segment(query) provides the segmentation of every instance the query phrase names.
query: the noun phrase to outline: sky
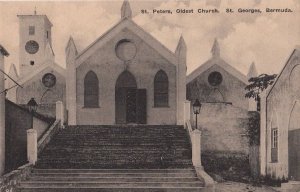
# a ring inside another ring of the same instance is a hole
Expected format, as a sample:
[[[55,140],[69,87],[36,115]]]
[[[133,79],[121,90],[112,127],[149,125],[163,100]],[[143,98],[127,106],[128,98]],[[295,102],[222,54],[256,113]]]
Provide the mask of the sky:
[[[221,52],[221,57],[231,65],[246,75],[251,63],[255,62],[259,73],[278,74],[295,47],[300,44],[300,0],[206,0],[162,1],[158,0],[154,1],[130,0],[130,4],[133,15],[132,19],[169,49],[174,52],[181,34],[183,36],[187,45],[187,70],[189,74],[211,57],[211,50],[215,37],[219,41]],[[13,2],[7,1],[0,1],[0,44],[4,46],[10,54],[6,61],[6,72],[9,68],[9,64],[14,63],[18,68],[19,40],[19,26],[17,15],[24,14],[33,14],[35,6],[38,14],[46,14],[53,24],[52,31],[52,40],[56,61],[60,66],[65,66],[65,48],[70,36],[74,38],[76,46],[80,52],[113,26],[120,20],[122,0],[112,1],[17,1]],[[220,10],[220,14],[175,14],[176,9],[192,9],[196,12],[198,8],[211,9],[216,8]],[[150,12],[154,9],[171,9],[174,14],[142,14],[141,9],[146,9]],[[291,8],[293,13],[264,13],[265,8]],[[237,13],[237,8],[260,8],[263,13]],[[232,14],[224,13],[226,8],[231,8],[236,11]]]

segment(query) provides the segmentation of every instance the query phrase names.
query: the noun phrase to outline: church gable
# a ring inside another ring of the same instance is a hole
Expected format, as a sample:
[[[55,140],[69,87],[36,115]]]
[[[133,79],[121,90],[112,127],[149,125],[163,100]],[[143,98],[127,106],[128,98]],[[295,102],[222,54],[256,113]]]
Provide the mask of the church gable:
[[[245,99],[245,91],[244,89],[246,85],[236,77],[218,65],[213,65],[203,73],[187,84],[187,100],[194,100],[197,98],[202,102],[213,102],[211,103],[220,102],[228,102],[245,109],[247,108],[247,99]]]
[[[174,53],[169,50],[163,45],[140,27],[131,20],[127,18],[123,18],[121,21],[112,28],[105,33],[100,37],[97,40],[84,50],[77,56],[76,63],[76,68],[80,65],[98,50],[106,46],[108,42],[109,42],[121,33],[127,30],[132,32],[133,33],[151,47],[155,50],[163,57],[171,63],[175,65],[177,65],[177,59]]]
[[[287,92],[291,93],[297,89],[295,88],[300,86],[294,84],[298,82],[299,82],[300,74],[299,76],[300,66],[300,48],[297,47],[288,59],[285,65],[272,86],[269,90],[267,96],[268,98],[270,94],[271,95],[276,95],[276,94],[280,88],[281,90],[284,86],[285,87],[285,90],[291,89]]]
[[[65,99],[65,78],[61,73],[54,69],[50,67],[48,67],[38,72],[40,73],[33,75],[35,76],[23,82],[21,80],[20,83],[23,87],[24,88],[18,87],[17,90],[17,103],[24,104],[25,104],[33,97],[39,104],[44,103],[54,103],[57,101],[64,101]]]
[[[230,65],[225,61],[221,58],[221,52],[219,44],[216,38],[215,40],[211,50],[212,57],[206,62],[200,66],[189,75],[187,77],[187,83],[189,83],[199,76],[201,75],[215,65],[217,65],[229,73],[233,76],[238,79],[246,85],[248,84],[248,80],[246,76]]]
[[[221,58],[214,58],[214,57],[212,58],[203,64],[190,74],[187,77],[187,83],[191,82],[192,81],[196,78],[201,75],[213,66],[216,65],[217,65],[221,68],[229,73],[240,81],[247,85],[248,83],[247,77],[236,69],[230,65]]]
[[[104,45],[91,54],[89,58],[85,61],[83,61],[83,65],[76,66],[79,68],[83,68],[88,67],[85,65],[103,66],[107,67],[116,65],[116,67],[120,67],[128,69],[136,65],[149,65],[149,67],[166,68],[171,68],[176,69],[176,65],[175,65],[165,58],[160,52],[149,45],[145,40],[141,38],[129,29],[125,28],[117,34],[109,41]]]

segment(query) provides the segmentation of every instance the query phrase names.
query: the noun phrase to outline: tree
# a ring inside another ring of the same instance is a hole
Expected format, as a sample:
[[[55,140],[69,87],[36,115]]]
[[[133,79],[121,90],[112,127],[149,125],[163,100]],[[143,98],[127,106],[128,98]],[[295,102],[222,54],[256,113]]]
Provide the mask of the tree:
[[[260,93],[266,89],[271,85],[274,83],[275,79],[277,76],[277,74],[270,75],[266,74],[262,74],[257,77],[253,77],[248,80],[250,84],[245,87],[245,90],[249,91],[245,94],[246,99],[247,98],[254,98],[257,103],[257,111],[260,111]]]

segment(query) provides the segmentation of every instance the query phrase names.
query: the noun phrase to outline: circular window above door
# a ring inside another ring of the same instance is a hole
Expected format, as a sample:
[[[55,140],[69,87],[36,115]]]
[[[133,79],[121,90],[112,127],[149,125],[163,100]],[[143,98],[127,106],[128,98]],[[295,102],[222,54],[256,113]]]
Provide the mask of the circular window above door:
[[[53,87],[56,83],[56,79],[55,75],[52,74],[52,73],[48,73],[44,75],[42,79],[42,82],[45,87],[49,88]]]
[[[220,73],[216,71],[212,72],[211,72],[208,77],[208,81],[211,86],[217,86],[221,84],[223,80],[223,78],[221,74],[222,73]]]
[[[136,54],[137,50],[136,46],[131,40],[125,39],[121,39],[117,44],[115,48],[116,56],[123,61],[128,61],[134,58]]]

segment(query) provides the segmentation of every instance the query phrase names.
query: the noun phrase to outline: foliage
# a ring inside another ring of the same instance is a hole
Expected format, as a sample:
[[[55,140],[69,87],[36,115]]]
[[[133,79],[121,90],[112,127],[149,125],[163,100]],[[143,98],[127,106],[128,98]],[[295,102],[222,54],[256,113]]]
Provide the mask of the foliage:
[[[249,142],[250,146],[259,145],[260,143],[260,117],[259,113],[255,112],[253,112],[249,114],[250,116],[248,123],[248,125],[246,131],[247,135],[249,138]]]
[[[221,151],[203,151],[201,157],[202,161],[202,165],[203,165],[206,172],[216,180],[222,181],[223,180],[231,181],[248,183],[251,178],[250,173],[249,157],[248,155],[241,152]]]
[[[264,90],[268,88],[268,86],[272,85],[274,83],[275,79],[277,76],[277,74],[270,75],[266,74],[262,74],[257,77],[253,77],[248,80],[250,84],[245,87],[245,88],[248,92],[245,95],[246,98],[253,98],[257,101],[259,98],[259,94]]]

